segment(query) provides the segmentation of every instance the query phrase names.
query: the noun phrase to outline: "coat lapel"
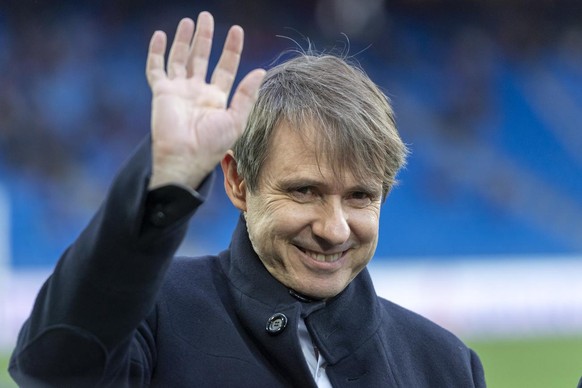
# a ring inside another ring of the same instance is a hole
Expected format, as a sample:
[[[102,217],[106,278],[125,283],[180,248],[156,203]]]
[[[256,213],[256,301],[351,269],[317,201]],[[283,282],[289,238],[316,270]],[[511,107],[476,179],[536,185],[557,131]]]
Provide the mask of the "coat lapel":
[[[313,340],[328,364],[327,372],[334,386],[377,386],[380,381],[394,386],[393,374],[384,370],[373,370],[370,365],[388,365],[388,361],[379,363],[377,358],[387,358],[377,331],[382,322],[382,312],[367,270],[363,270],[341,294],[328,301],[305,303],[292,296],[287,288],[270,275],[252,248],[242,215],[233,236],[229,255],[221,256],[222,265],[231,282],[231,289],[236,301],[238,315],[243,327],[249,332],[263,358],[280,372],[281,376],[292,376],[285,383],[294,386],[315,387],[300,347],[297,330],[299,318],[303,317]],[[287,327],[277,335],[270,335],[266,330],[267,320],[276,313],[283,313],[287,318]]]

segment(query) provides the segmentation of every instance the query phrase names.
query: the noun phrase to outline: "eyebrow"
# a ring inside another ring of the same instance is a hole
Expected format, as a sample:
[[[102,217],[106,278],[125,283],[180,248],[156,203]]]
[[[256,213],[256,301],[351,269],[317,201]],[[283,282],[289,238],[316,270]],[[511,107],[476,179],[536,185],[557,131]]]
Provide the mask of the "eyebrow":
[[[279,183],[279,188],[286,190],[303,187],[327,187],[327,185],[321,181],[315,179],[307,178],[283,178]],[[346,191],[351,192],[362,192],[367,193],[371,195],[382,196],[382,184],[368,184],[362,183],[360,184],[356,184],[348,187]]]

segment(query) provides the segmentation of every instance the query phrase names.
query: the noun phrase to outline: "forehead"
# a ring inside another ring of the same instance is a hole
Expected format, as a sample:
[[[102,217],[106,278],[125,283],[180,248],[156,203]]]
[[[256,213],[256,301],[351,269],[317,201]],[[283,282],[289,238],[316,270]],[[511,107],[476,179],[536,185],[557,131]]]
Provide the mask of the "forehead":
[[[278,179],[307,178],[346,183],[351,185],[382,186],[382,178],[368,173],[362,174],[363,168],[358,169],[357,162],[350,164],[350,156],[342,153],[338,146],[332,142],[321,141],[317,131],[317,127],[309,124],[298,127],[293,126],[284,120],[275,128],[270,141],[266,159],[261,170],[260,179]]]

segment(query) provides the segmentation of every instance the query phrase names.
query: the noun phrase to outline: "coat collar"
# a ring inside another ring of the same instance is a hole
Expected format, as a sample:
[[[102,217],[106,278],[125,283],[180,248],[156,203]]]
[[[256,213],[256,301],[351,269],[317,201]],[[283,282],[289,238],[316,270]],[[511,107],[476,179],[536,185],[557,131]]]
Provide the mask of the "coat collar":
[[[245,219],[241,216],[233,236],[229,255],[221,255],[221,263],[231,283],[231,288],[239,305],[239,312],[243,318],[247,317],[249,321],[244,324],[259,325],[255,334],[264,336],[266,320],[274,313],[285,311],[290,314],[287,331],[294,333],[294,341],[300,353],[296,331],[299,317],[303,317],[314,342],[330,365],[335,364],[352,354],[377,331],[382,319],[381,309],[367,269],[363,270],[338,296],[326,301],[302,302],[292,295],[287,288],[273,277],[266,269],[253,249],[247,231]]]

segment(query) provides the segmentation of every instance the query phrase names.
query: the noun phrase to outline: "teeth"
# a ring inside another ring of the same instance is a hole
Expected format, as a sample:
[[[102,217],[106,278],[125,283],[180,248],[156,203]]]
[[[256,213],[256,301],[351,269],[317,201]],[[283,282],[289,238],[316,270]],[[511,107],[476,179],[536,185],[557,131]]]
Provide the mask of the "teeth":
[[[309,251],[305,251],[306,254],[310,257],[314,259],[319,262],[327,262],[329,263],[337,261],[341,256],[342,254],[341,252],[330,255],[326,255]]]

